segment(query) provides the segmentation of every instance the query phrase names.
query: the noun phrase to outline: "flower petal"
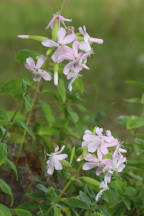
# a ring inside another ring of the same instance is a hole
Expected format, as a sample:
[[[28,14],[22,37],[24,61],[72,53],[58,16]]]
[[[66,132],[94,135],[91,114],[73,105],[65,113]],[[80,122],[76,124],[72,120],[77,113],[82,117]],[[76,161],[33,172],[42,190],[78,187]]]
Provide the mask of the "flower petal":
[[[57,38],[59,43],[62,44],[63,44],[64,38],[66,34],[66,30],[62,27],[58,29]]]
[[[58,43],[54,41],[49,39],[46,39],[41,42],[43,46],[48,47],[58,47],[60,45]]]
[[[37,67],[38,69],[42,67],[41,66],[45,63],[46,59],[46,57],[42,55],[41,54],[38,58],[36,65],[36,69]]]
[[[85,162],[87,163],[84,163],[82,169],[85,170],[89,170],[94,168],[98,165],[95,163],[89,162]]]
[[[56,160],[63,160],[69,156],[66,154],[58,154],[60,155],[56,155],[54,156]]]
[[[56,170],[62,170],[63,167],[62,166],[60,162],[56,159],[52,160],[54,161],[54,166]]]
[[[54,171],[54,165],[52,160],[48,160],[47,162],[47,166],[48,170],[47,171],[48,175],[52,175]]]

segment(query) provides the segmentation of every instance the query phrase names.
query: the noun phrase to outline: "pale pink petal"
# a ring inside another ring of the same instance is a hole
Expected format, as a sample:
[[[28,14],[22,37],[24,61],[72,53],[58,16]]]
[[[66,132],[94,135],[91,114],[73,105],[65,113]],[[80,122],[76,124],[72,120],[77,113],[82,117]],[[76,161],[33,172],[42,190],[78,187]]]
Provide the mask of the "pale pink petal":
[[[60,44],[64,44],[63,41],[64,43],[64,38],[66,34],[66,30],[65,29],[61,27],[61,28],[58,29],[58,32],[57,37],[58,41]]]
[[[95,163],[89,162],[85,162],[87,163],[84,163],[82,169],[85,170],[89,170],[94,168],[98,165]]]
[[[39,56],[36,64],[36,68],[39,68],[37,69],[41,68],[41,66],[45,63],[46,59],[46,57],[42,55],[40,56]]]
[[[96,171],[96,175],[99,176],[103,171],[103,167],[101,166],[99,166]]]
[[[56,155],[54,156],[56,160],[63,160],[67,158],[69,156],[66,154],[58,154],[60,155]]]
[[[24,64],[25,68],[31,72],[34,72],[34,68],[29,65],[30,64]]]
[[[46,39],[41,42],[43,46],[48,47],[58,47],[60,45],[58,43],[54,41],[49,39]]]
[[[35,72],[37,73],[34,73],[33,81],[38,82],[39,82],[41,78],[41,74],[39,72]]]
[[[74,63],[72,62],[68,63],[64,68],[63,72],[66,76],[68,74],[71,69],[71,67],[72,67]]]
[[[40,72],[42,78],[47,81],[50,81],[51,79],[51,75],[47,72],[43,70],[41,70],[41,74]]]
[[[99,160],[93,155],[88,153],[84,158],[86,160],[92,162],[98,162]]]
[[[101,151],[99,150],[101,149],[98,149],[97,154],[99,159],[101,160],[103,155]]]
[[[69,43],[73,42],[76,38],[75,34],[70,34],[66,36],[63,41],[63,45],[69,44]]]
[[[104,39],[94,38],[91,37],[90,40],[91,43],[103,44],[104,41],[102,40]]]
[[[56,170],[62,170],[63,167],[62,166],[60,162],[56,159],[54,159],[54,166]]]
[[[21,39],[28,39],[29,37],[29,35],[18,35],[17,37]]]
[[[50,160],[47,162],[47,166],[48,170],[47,171],[48,175],[52,175],[54,171],[54,165],[52,160]]]
[[[57,86],[58,86],[58,72],[54,72],[54,85]]]
[[[64,47],[60,47],[56,49],[56,50],[52,56],[52,60],[55,62],[58,62],[59,63],[65,60],[68,60],[73,58],[72,51],[73,50],[69,47],[65,46]]]
[[[35,68],[35,63],[33,58],[32,57],[28,57],[26,60],[26,64],[28,64],[31,69]]]

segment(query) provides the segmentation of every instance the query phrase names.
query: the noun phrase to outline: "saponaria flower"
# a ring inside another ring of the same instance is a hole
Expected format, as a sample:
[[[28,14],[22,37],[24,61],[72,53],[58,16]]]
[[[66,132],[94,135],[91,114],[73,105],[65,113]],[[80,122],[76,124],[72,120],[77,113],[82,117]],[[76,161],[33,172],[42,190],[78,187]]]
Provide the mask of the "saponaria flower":
[[[106,134],[103,134],[103,129],[97,127],[94,131],[94,132],[89,131],[91,130],[86,130],[83,137],[82,147],[85,148],[87,147],[89,153],[87,153],[87,155],[83,158],[87,161],[83,164],[83,170],[88,170],[92,169],[96,167],[97,168],[96,173],[97,176],[104,172],[104,181],[101,182],[100,186],[100,190],[96,197],[96,202],[101,197],[102,193],[108,189],[108,185],[111,181],[111,177],[115,171],[116,172],[118,173],[122,172],[125,167],[126,157],[123,156],[123,153],[126,153],[126,150],[122,148],[118,140],[119,139],[114,138],[109,130],[106,131]]]
[[[66,30],[62,27],[61,26],[58,30],[57,37],[57,42],[47,38],[48,39],[46,39],[42,41],[42,45],[46,47],[53,47],[57,48],[53,55],[52,54],[52,59],[54,62],[58,62],[59,63],[63,61],[64,59],[65,61],[65,53],[69,53],[71,49],[71,48],[66,45],[69,44],[73,42],[76,38],[76,37],[74,33],[66,34]]]
[[[47,162],[47,171],[48,175],[53,175],[54,171],[54,169],[57,170],[62,170],[63,168],[63,167],[60,161],[61,161],[67,158],[69,156],[66,154],[62,154],[60,153],[64,150],[65,146],[61,146],[63,147],[59,150],[59,146],[56,147],[54,152],[50,154],[48,154],[49,158],[49,160]]]
[[[49,73],[42,69],[41,68],[44,64],[46,60],[45,56],[41,55],[42,56],[39,56],[36,65],[34,59],[32,57],[28,57],[26,60],[26,64],[25,65],[26,69],[33,73],[34,77],[33,78],[34,81],[40,81],[41,77],[42,78],[47,81],[50,81],[51,79],[51,75]]]
[[[68,64],[64,67],[64,71],[63,72],[67,77],[68,81],[70,78],[71,80],[68,87],[69,91],[72,91],[72,86],[73,82],[77,79],[78,76],[80,71],[84,68],[84,69],[89,70],[89,68],[86,64],[87,60],[87,57],[86,57],[84,52],[78,52],[79,48],[79,43],[78,41],[74,41],[72,45],[72,48],[67,52],[63,55],[63,59],[67,59],[70,60]]]
[[[87,55],[89,55],[93,52],[92,51],[91,45],[92,43],[103,44],[104,40],[103,42],[103,39],[96,38],[90,37],[91,36],[87,33],[86,28],[84,25],[83,27],[79,27],[79,31],[84,38],[84,41],[81,41],[80,44],[80,49],[87,53]]]
[[[60,24],[61,22],[66,29],[65,20],[67,22],[71,22],[72,20],[73,19],[68,19],[63,17],[63,15],[62,17],[58,11],[57,13],[53,15],[53,17],[49,23],[46,28],[47,29],[51,28],[51,30],[54,26],[55,21],[58,20],[59,28],[60,26]]]

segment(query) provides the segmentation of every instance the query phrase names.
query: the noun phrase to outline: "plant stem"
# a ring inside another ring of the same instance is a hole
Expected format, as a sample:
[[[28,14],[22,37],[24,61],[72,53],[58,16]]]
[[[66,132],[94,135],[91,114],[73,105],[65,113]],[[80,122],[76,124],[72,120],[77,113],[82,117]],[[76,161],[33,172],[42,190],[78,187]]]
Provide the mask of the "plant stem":
[[[55,203],[58,203],[61,198],[70,185],[74,179],[73,175],[66,184],[62,191],[61,192],[56,199],[52,204],[50,208],[48,210],[46,214],[46,216],[48,216],[49,213],[52,207],[53,207],[57,204]]]
[[[38,95],[40,87],[40,82],[38,82],[36,88],[34,96],[34,99],[31,110],[30,110],[26,124],[27,124],[28,127],[29,125],[32,117],[32,113],[37,100]],[[27,133],[27,132],[25,129],[24,131],[20,145],[19,150],[16,157],[16,161],[15,165],[17,165],[18,164],[19,158],[23,149],[24,141],[25,141],[25,137]]]

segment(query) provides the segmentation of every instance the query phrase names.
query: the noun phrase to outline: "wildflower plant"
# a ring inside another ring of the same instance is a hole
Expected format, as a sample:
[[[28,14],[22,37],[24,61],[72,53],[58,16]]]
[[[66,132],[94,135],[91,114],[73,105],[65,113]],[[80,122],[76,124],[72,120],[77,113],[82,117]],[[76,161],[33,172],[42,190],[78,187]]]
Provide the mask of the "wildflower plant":
[[[0,111],[1,129],[1,152],[0,165],[4,164],[15,172],[17,179],[18,177],[17,168],[23,165],[19,162],[24,160],[29,172],[25,176],[30,184],[26,184],[27,190],[26,196],[20,200],[18,204],[13,204],[14,199],[12,193],[16,181],[13,174],[9,183],[12,186],[12,191],[9,185],[1,179],[0,186],[2,191],[10,196],[10,201],[6,204],[11,206],[10,210],[4,205],[0,205],[0,212],[8,212],[7,215],[22,215],[53,216],[68,215],[72,216],[85,215],[108,215],[107,211],[101,204],[101,200],[107,200],[104,191],[111,191],[111,183],[113,179],[120,180],[120,174],[126,166],[126,152],[125,148],[118,139],[114,137],[108,129],[105,133],[99,126],[97,126],[92,129],[95,124],[84,105],[82,97],[84,91],[82,79],[82,75],[91,69],[87,65],[88,59],[94,54],[93,47],[94,42],[98,46],[104,43],[102,39],[92,37],[88,34],[85,26],[79,27],[77,31],[71,24],[72,20],[68,19],[58,13],[53,15],[52,19],[46,27],[46,31],[51,31],[51,37],[32,35],[18,35],[18,39],[33,40],[41,44],[46,53],[40,53],[36,51],[26,50],[19,51],[16,57],[17,61],[22,62],[26,70],[31,72],[32,77],[30,81],[27,79],[18,79],[9,81],[0,87],[0,93],[12,96],[17,103],[17,109],[13,112]],[[14,154],[9,160],[7,151],[11,151],[10,147],[6,147],[14,142]]]

